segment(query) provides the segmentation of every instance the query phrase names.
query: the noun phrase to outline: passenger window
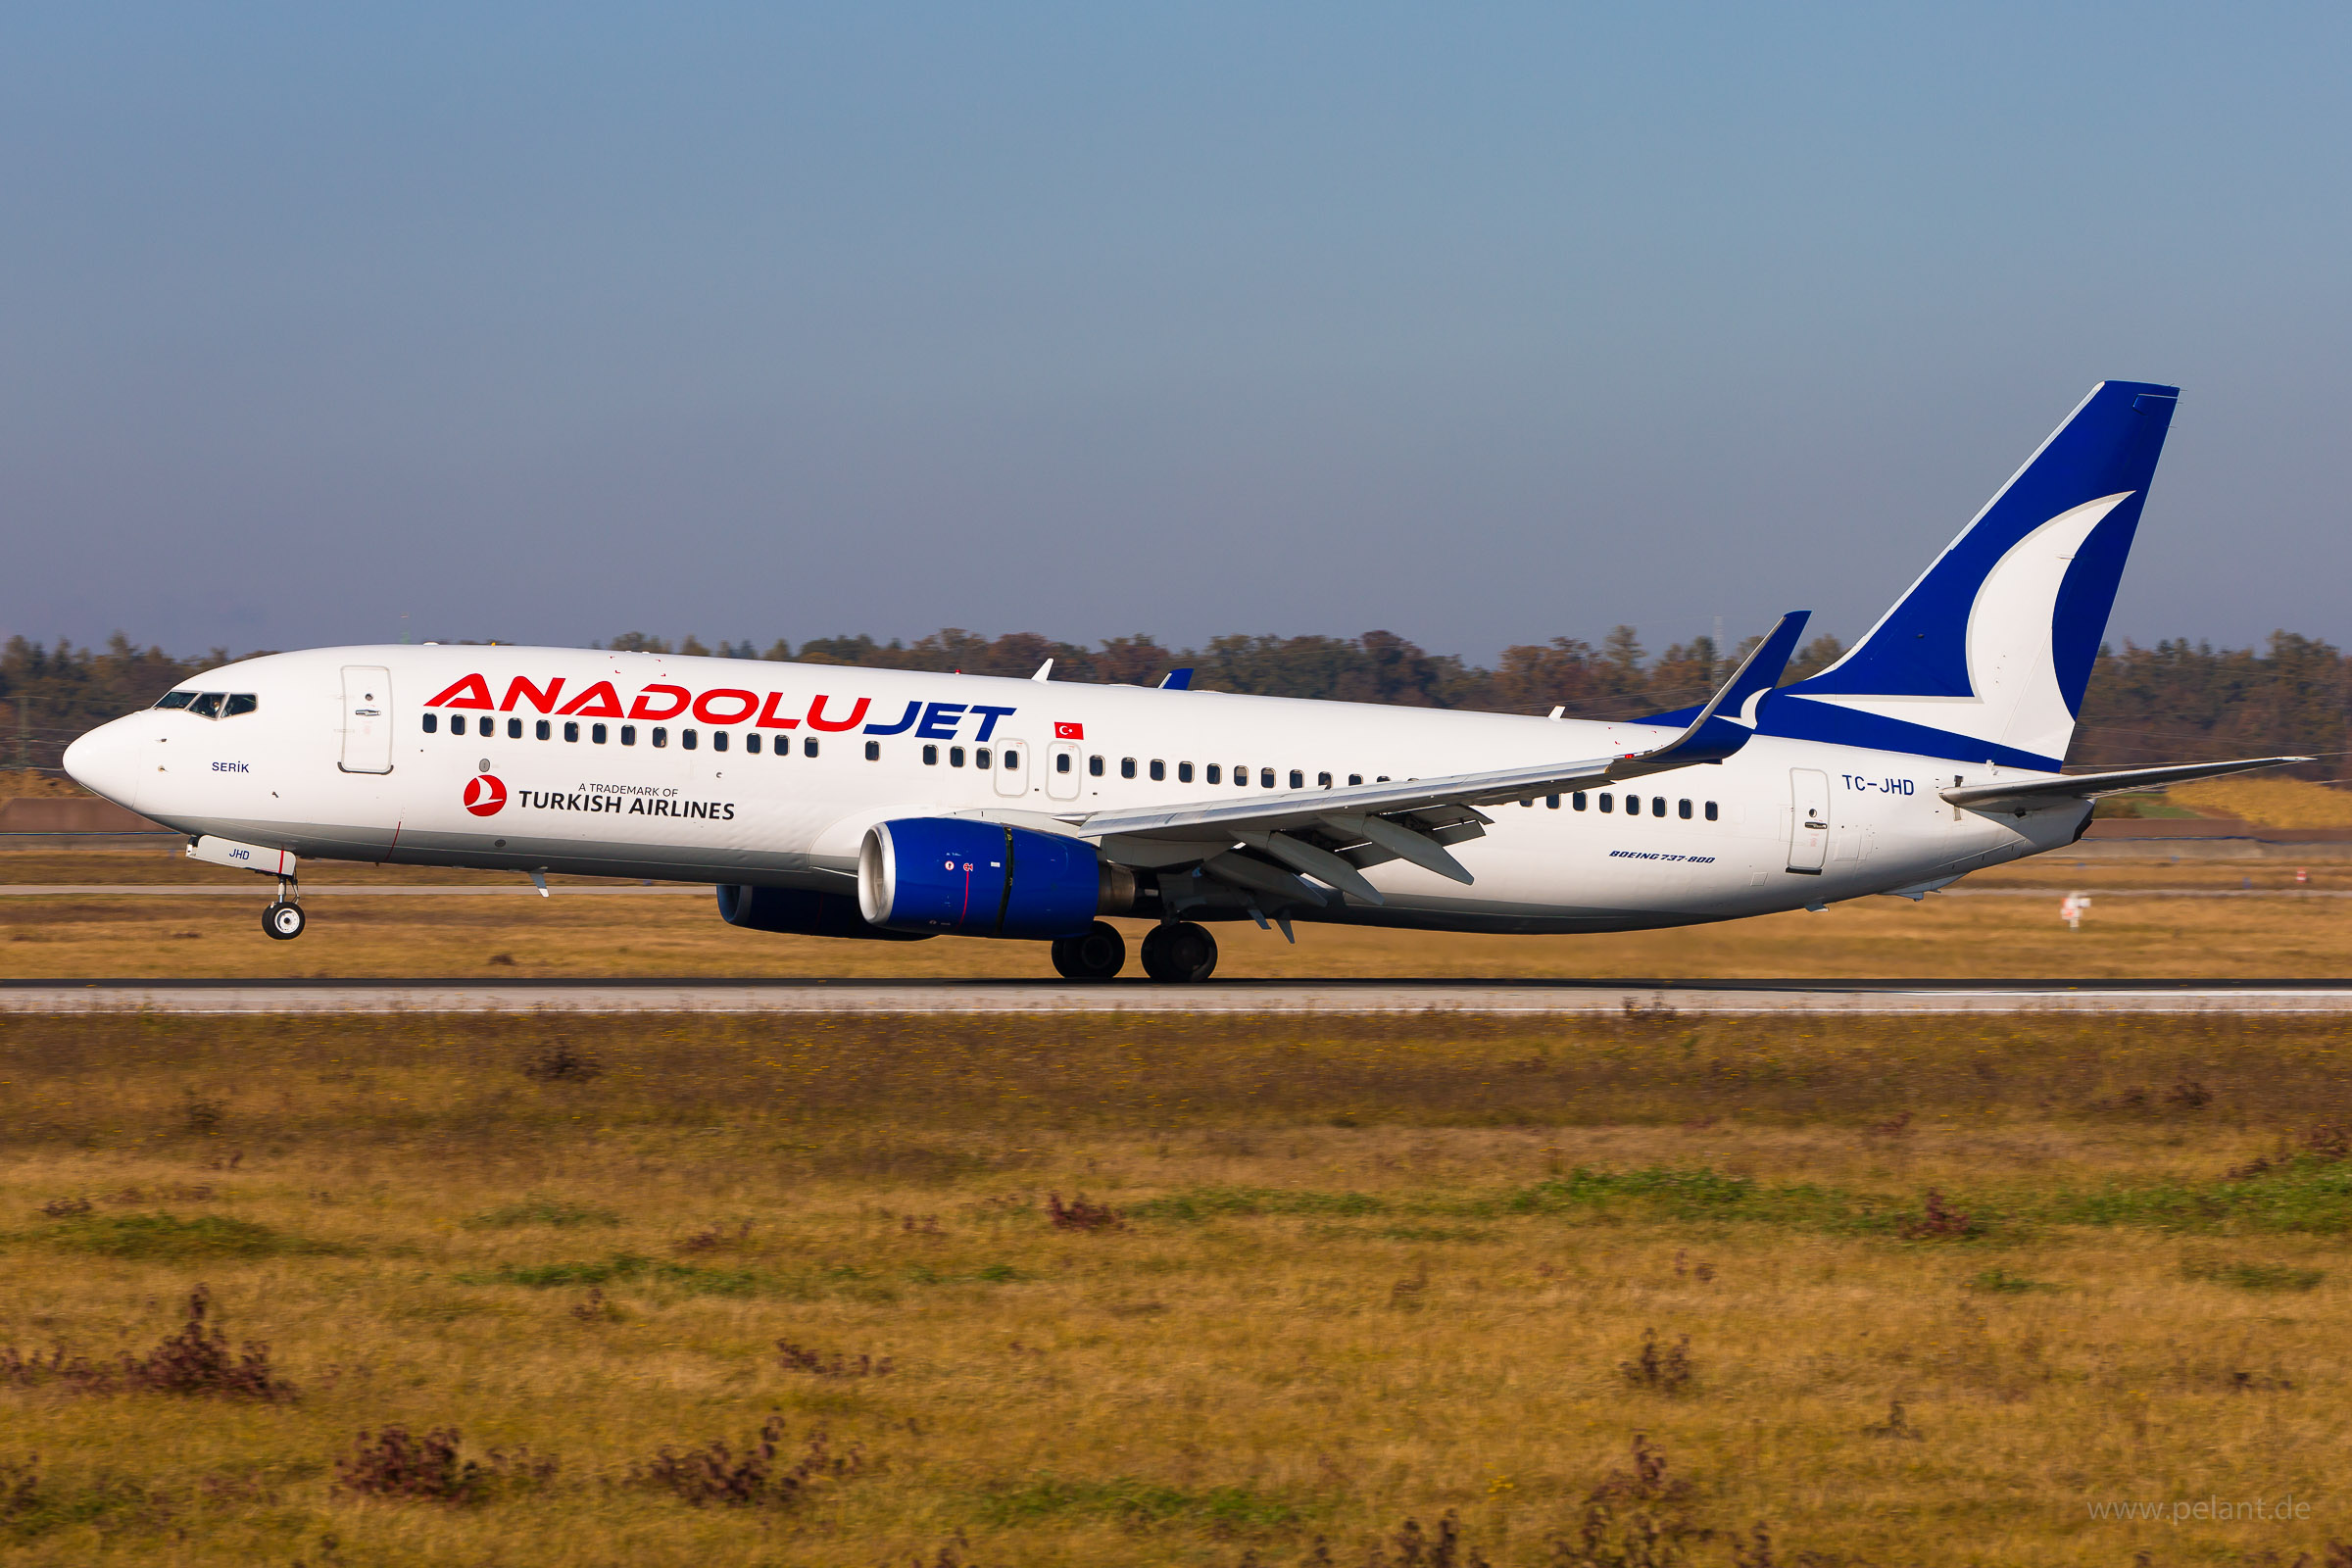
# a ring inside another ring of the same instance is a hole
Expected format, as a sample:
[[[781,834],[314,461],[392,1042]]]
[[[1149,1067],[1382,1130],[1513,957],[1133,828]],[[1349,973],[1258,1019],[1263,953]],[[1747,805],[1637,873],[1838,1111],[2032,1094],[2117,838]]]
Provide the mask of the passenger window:
[[[438,714],[428,711],[421,715],[421,728],[423,733],[430,734],[436,733],[438,728]]]
[[[1653,797],[1650,803],[1652,816],[1663,817],[1668,814],[1668,804],[1665,798],[1659,797]]]
[[[238,716],[256,711],[258,708],[258,697],[254,694],[230,694],[222,715],[228,717]]]
[[[950,766],[956,768],[965,767],[966,762],[966,753],[964,748],[960,746],[954,746],[949,749],[948,757]]]
[[[1273,768],[1260,768],[1260,787],[1270,789],[1276,787],[1276,774]]]
[[[693,727],[682,728],[680,735],[680,742],[682,749],[691,750],[697,749],[699,742],[699,731]]]
[[[602,745],[607,744],[609,731],[607,724],[597,723],[590,726],[590,739],[593,744]]]
[[[576,721],[566,721],[564,727],[564,738],[566,743],[577,743],[580,738],[580,724]]]
[[[508,719],[508,736],[512,739],[520,739],[523,735],[523,722],[519,717]]]
[[[1222,783],[1222,770],[1220,764],[1210,763],[1205,766],[1205,783],[1213,785]]]
[[[990,749],[984,747],[974,749],[973,760],[973,764],[976,769],[986,770],[992,766],[992,755]]]
[[[1069,773],[1072,769],[1072,755],[1067,753],[1058,753],[1054,759],[1055,770],[1060,773]]]
[[[1120,777],[1131,780],[1137,777],[1137,760],[1130,757],[1121,759],[1120,767]]]
[[[939,749],[936,745],[926,744],[921,748],[921,760],[924,764],[936,766],[939,760]]]
[[[864,743],[864,752],[865,760],[877,762],[880,759],[880,742],[873,740],[869,740]]]
[[[550,720],[544,719],[538,719],[535,725],[536,739],[546,741],[552,739],[552,725]]]
[[[1304,786],[1304,775],[1301,770],[1292,769],[1289,776],[1289,787],[1293,790],[1301,790]]]
[[[1021,764],[1019,752],[1014,748],[1006,748],[1002,755],[1003,766],[1006,769],[1017,769]]]
[[[1704,816],[1707,821],[1718,821],[1718,803],[1711,801],[1704,803]]]
[[[1153,759],[1149,765],[1149,776],[1153,782],[1164,781],[1166,774],[1165,760]]]
[[[200,716],[211,718],[218,718],[225,694],[222,693],[203,693],[198,696],[190,706],[190,711]]]
[[[813,759],[819,756],[819,743],[815,737],[804,737],[803,755],[807,758]]]
[[[1680,799],[1677,804],[1677,813],[1680,818],[1687,820],[1693,817],[1693,803],[1688,799]]]
[[[1363,783],[1362,775],[1357,773],[1350,773],[1348,778],[1348,782],[1350,787],[1359,786]]]
[[[1318,786],[1322,788],[1332,788],[1334,780],[1333,776],[1329,771],[1318,773],[1317,778]]]
[[[666,727],[657,726],[651,730],[650,743],[655,748],[666,748],[668,741],[668,733]]]
[[[759,755],[762,749],[762,737],[756,731],[747,734],[745,738],[745,751],[751,755]]]
[[[1194,765],[1190,760],[1178,762],[1178,781],[1184,783],[1190,784],[1194,778]]]
[[[196,694],[191,692],[175,691],[166,693],[154,706],[159,709],[170,710],[185,709],[191,704]]]
[[[1091,776],[1102,777],[1104,772],[1104,759],[1099,755],[1089,756],[1088,764],[1088,770]]]
[[[1604,792],[1598,795],[1598,808],[1601,812],[1606,813],[1613,811],[1614,802],[1611,793]]]
[[[619,741],[622,746],[635,746],[637,737],[636,727],[632,725],[622,725],[619,732]]]
[[[466,731],[466,715],[459,713],[453,713],[450,717],[450,732],[454,735],[464,735]]]
[[[1586,792],[1575,792],[1571,797],[1571,804],[1574,810],[1583,811],[1588,808],[1588,796]]]
[[[1520,803],[1523,808],[1534,808],[1535,801],[1533,797],[1522,799]]]
[[[712,750],[723,753],[729,749],[730,741],[730,732],[721,730],[713,732],[711,739]]]
[[[1233,781],[1237,787],[1249,787],[1249,769],[1247,765],[1237,765],[1233,769]]]
[[[1630,795],[1625,798],[1625,809],[1627,814],[1638,816],[1642,813],[1642,798],[1637,795]]]

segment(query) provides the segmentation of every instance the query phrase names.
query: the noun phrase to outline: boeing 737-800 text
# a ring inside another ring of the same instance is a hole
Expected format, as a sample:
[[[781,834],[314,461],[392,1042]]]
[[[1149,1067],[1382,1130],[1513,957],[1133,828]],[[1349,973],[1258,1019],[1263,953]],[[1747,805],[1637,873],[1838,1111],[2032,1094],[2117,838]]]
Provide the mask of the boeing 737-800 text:
[[[213,670],[74,743],[66,767],[91,790],[190,836],[189,855],[276,877],[264,928],[282,939],[302,932],[297,864],[311,858],[514,869],[712,882],[723,918],[756,930],[884,940],[953,934],[1048,942],[1064,976],[1102,979],[1123,967],[1124,939],[1102,915],[1152,918],[1143,967],[1161,982],[1206,979],[1217,955],[1205,922],[1310,920],[1502,933],[1612,931],[1730,919],[1887,892],[1917,898],[1973,870],[2071,844],[2101,794],[2299,760],[2259,759],[2070,776],[2060,770],[2177,398],[2171,386],[2107,381],[2090,394],[1870,632],[1827,670],[1781,686],[1806,615],[1786,614],[1702,708],[1616,723],[1241,696],[1190,690],[1180,670],[1156,689],[601,651],[468,645],[337,648],[266,656]]]

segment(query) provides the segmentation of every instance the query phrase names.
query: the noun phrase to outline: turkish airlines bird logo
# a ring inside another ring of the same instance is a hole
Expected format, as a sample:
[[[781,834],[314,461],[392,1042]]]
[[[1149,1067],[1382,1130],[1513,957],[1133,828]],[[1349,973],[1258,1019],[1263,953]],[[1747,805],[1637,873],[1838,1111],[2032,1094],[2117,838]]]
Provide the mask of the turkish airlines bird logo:
[[[482,774],[468,780],[463,799],[464,808],[474,815],[485,817],[494,815],[504,808],[508,800],[507,788],[496,775]]]
[[[1055,739],[1059,740],[1076,741],[1083,740],[1083,725],[1079,723],[1056,722],[1054,726]]]

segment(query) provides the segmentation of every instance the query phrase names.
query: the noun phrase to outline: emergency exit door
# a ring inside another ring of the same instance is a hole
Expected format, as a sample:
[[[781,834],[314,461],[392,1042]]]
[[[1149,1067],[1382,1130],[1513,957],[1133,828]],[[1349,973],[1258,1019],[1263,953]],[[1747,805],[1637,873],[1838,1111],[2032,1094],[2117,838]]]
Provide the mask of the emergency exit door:
[[[340,766],[344,772],[380,774],[392,771],[393,724],[389,669],[381,666],[344,666],[342,670],[343,694],[343,723]]]
[[[1790,770],[1792,801],[1790,837],[1787,869],[1799,874],[1822,874],[1827,858],[1831,833],[1829,782],[1826,773],[1817,770],[1798,768]]]

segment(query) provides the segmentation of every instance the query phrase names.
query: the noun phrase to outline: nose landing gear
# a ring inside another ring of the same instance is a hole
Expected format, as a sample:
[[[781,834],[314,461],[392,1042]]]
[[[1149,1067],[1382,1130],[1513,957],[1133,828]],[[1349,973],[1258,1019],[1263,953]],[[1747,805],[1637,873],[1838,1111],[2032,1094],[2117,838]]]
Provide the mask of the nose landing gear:
[[[263,925],[267,935],[277,940],[291,940],[301,935],[307,924],[307,918],[298,903],[299,889],[292,877],[280,878],[278,898],[264,912]]]

